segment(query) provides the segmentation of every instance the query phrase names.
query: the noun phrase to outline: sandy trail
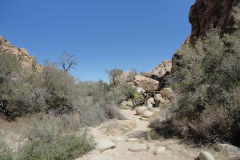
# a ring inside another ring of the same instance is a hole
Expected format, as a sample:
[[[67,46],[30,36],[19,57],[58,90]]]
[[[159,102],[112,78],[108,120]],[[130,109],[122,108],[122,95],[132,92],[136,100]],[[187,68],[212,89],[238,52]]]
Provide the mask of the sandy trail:
[[[111,140],[117,137],[118,141],[116,143],[116,148],[107,150],[103,152],[97,151],[99,150],[94,150],[86,155],[77,159],[78,160],[156,160],[194,160],[198,155],[201,149],[190,147],[183,143],[179,140],[173,139],[167,139],[152,141],[146,141],[144,138],[149,130],[148,126],[149,122],[148,121],[140,120],[140,116],[135,115],[135,111],[127,110],[119,110],[129,121],[121,121],[124,122],[135,122],[135,128],[133,128],[125,134],[116,136],[116,135],[107,134],[107,131],[103,129],[103,125],[104,126],[108,124],[104,124],[100,126],[95,128],[91,128],[90,131],[94,138],[96,142],[101,139],[107,139]],[[141,144],[142,143],[147,144],[148,150],[144,151],[134,152],[129,151],[130,147],[137,144]],[[157,155],[153,153],[157,147],[166,147],[166,150]],[[139,138],[137,142],[130,142],[126,141],[131,137]],[[116,128],[118,127],[116,124]]]

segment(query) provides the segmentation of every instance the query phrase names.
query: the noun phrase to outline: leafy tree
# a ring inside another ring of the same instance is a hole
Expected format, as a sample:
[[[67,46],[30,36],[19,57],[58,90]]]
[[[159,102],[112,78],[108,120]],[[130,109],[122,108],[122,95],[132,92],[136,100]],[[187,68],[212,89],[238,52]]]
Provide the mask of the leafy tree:
[[[110,84],[112,84],[114,86],[118,85],[117,84],[117,78],[124,72],[120,69],[114,68],[116,69],[108,70],[106,72],[108,75],[110,80]]]

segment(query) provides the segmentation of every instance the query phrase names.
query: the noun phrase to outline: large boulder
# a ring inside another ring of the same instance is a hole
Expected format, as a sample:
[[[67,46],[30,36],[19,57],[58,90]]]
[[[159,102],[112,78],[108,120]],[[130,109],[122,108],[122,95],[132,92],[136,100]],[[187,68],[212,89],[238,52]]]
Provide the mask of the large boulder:
[[[159,90],[159,81],[143,76],[139,75],[136,75],[135,78],[134,82],[136,86],[142,88],[147,91],[154,91]]]

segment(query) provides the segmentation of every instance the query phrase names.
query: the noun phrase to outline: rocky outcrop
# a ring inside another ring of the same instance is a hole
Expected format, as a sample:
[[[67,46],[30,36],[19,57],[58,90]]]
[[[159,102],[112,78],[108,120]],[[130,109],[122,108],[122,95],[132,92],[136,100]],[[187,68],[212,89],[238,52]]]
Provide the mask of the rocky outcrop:
[[[155,91],[159,89],[159,81],[143,76],[139,75],[138,75],[136,76],[135,77],[135,78],[134,82],[136,86],[142,88],[147,91]]]
[[[131,78],[129,82],[125,80],[128,79],[129,80],[129,78],[124,78],[125,77],[129,77],[129,75],[133,75],[131,73],[127,72],[121,73],[123,74],[118,77],[122,77],[123,82],[130,84],[134,88],[135,88],[138,95],[138,98],[134,98],[123,101],[120,105],[121,109],[126,109],[135,108],[136,114],[141,116],[146,119],[153,117],[155,113],[156,114],[160,112],[161,108],[164,104],[170,103],[175,98],[175,94],[171,88],[166,88],[168,79],[167,75],[171,77],[172,67],[172,61],[168,60],[165,60],[151,71],[149,72],[142,73],[141,75],[136,75],[132,80]]]
[[[218,27],[221,29],[222,33],[228,33],[233,31],[234,19],[232,15],[232,11],[234,6],[236,6],[240,1],[240,0],[196,0],[194,4],[191,7],[189,15],[189,20],[192,26],[192,29],[191,34],[187,41],[190,40],[192,43],[197,38],[203,35],[213,26],[214,28]]]
[[[157,80],[160,80],[164,75],[165,77],[165,75],[170,73],[172,68],[172,61],[170,60],[166,60],[164,61],[152,70],[152,71],[144,73],[144,76]]]
[[[21,63],[22,67],[29,67],[37,71],[41,70],[41,66],[37,63],[35,58],[33,56],[29,55],[28,51],[24,48],[18,48],[14,46],[8,41],[4,38],[5,37],[0,36],[0,54],[4,53],[15,54]]]
[[[147,91],[158,91],[165,86],[166,78],[166,76],[170,74],[172,69],[172,61],[170,60],[165,60],[151,71],[150,72],[146,72],[140,75],[136,75],[134,79],[134,85],[136,85],[138,87],[142,88]]]
[[[211,27],[220,29],[221,34],[227,33],[231,34],[234,30],[234,24],[235,24],[233,15],[234,9],[234,7],[238,5],[240,2],[240,0],[196,0],[194,4],[191,6],[189,14],[189,22],[191,23],[192,27],[191,33],[188,37],[185,42],[185,44],[189,44],[194,45],[196,40],[197,39],[204,36]],[[172,59],[172,63],[173,65],[172,69],[172,73],[177,72],[178,69],[182,67],[181,65],[182,65],[180,61],[182,58],[184,53],[183,52],[182,54],[181,49],[176,52],[175,53]]]

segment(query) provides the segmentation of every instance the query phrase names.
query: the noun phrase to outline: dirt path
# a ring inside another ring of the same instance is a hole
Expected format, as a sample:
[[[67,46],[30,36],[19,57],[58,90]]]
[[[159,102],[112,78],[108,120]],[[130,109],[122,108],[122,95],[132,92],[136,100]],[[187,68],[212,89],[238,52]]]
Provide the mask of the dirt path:
[[[94,138],[97,143],[101,139],[107,139],[111,140],[116,144],[116,148],[106,150],[102,152],[98,150],[94,150],[88,154],[83,157],[78,158],[77,160],[194,160],[198,155],[201,150],[199,148],[195,148],[188,146],[184,144],[179,140],[173,139],[166,139],[154,141],[145,141],[146,134],[149,130],[148,126],[149,122],[144,120],[140,120],[140,116],[135,115],[135,111],[127,110],[119,110],[128,120],[120,121],[116,121],[108,122],[96,128],[91,128],[90,131]],[[128,149],[133,146],[140,145],[145,144],[147,145],[147,150],[141,151],[133,152]],[[159,152],[157,155],[155,149],[159,147],[165,148],[165,151]]]

